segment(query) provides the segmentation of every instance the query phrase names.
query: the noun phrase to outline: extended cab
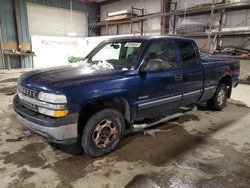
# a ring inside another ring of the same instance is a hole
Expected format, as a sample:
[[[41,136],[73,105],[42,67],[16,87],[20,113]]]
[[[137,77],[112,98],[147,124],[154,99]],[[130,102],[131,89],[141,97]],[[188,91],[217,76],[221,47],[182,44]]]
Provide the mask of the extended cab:
[[[110,152],[118,145],[123,136],[125,128],[132,128],[135,123],[146,118],[153,118],[174,112],[177,108],[199,102],[207,101],[208,106],[215,110],[221,110],[230,96],[232,88],[237,86],[239,73],[239,61],[226,59],[201,59],[196,43],[190,39],[175,37],[163,36],[161,37],[127,37],[110,39],[101,43],[79,64],[31,71],[21,75],[18,81],[18,93],[14,98],[14,108],[21,123],[30,130],[44,137],[50,142],[66,144],[74,142],[79,142],[88,156],[97,157]]]

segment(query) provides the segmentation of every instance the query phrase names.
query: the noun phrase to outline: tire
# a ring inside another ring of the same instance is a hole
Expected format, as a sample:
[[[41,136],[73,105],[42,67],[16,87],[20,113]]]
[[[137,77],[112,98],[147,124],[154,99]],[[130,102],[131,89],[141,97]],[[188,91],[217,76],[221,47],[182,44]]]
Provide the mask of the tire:
[[[217,88],[217,89],[214,95],[211,99],[207,100],[207,106],[212,109],[217,111],[221,111],[225,106],[227,101],[227,86],[224,84],[220,84]]]
[[[88,120],[85,126],[83,131],[81,144],[84,151],[88,156],[93,157],[99,157],[109,153],[115,149],[117,147],[121,140],[123,136],[125,128],[125,122],[123,117],[117,110],[113,109],[104,109],[92,114],[92,115]]]

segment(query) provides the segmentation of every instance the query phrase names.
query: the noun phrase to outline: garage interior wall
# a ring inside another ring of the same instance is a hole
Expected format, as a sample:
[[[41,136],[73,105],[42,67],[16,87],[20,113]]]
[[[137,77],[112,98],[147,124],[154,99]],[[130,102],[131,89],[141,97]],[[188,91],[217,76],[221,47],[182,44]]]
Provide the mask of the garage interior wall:
[[[17,50],[18,43],[15,23],[14,0],[1,0],[0,5],[0,22],[2,30],[3,48],[4,51]],[[22,35],[19,37],[21,45],[24,49],[30,49],[30,37],[28,29],[28,21],[26,3],[27,2],[35,3],[48,6],[61,8],[70,9],[70,0],[17,0],[17,4],[19,11],[19,15],[16,16],[20,19],[21,27],[21,31]],[[72,9],[75,10],[87,12],[88,16],[88,24],[100,21],[98,15],[99,13],[99,7],[92,5],[80,3],[73,1],[72,4]],[[11,68],[19,68],[20,66],[19,57],[11,57],[10,60]],[[95,36],[99,34],[97,29],[94,28],[90,26],[88,28],[88,36]],[[30,67],[31,64],[26,57],[25,63],[25,67]]]
[[[226,10],[225,14],[224,12],[225,18],[223,22],[223,28],[245,27],[249,27],[250,25],[250,12],[249,8],[244,10],[238,10],[227,12]],[[246,48],[250,48],[250,47],[249,38],[247,37],[239,37],[232,36],[234,37],[224,37],[220,40],[222,40],[222,46],[236,46]],[[212,0],[194,0],[190,1],[182,0],[177,0],[177,9],[182,9],[191,7],[195,6],[199,4],[211,3],[214,1]],[[176,24],[180,23],[185,19],[186,19],[199,22],[204,24],[208,26],[210,22],[210,14],[205,14],[207,15],[189,16],[185,17],[187,18],[181,17],[177,17]],[[194,38],[196,41],[199,47],[202,51],[207,51],[208,49],[208,41],[207,37],[202,37],[204,38]],[[213,16],[212,23],[211,21],[212,29],[218,29],[220,16],[218,13],[214,13]],[[223,1],[221,0],[215,0],[215,3],[219,3]],[[229,2],[239,2],[236,0],[232,0]],[[215,38],[213,37],[212,36],[211,41]],[[170,30],[174,30],[171,27]]]
[[[2,34],[1,21],[0,24],[0,69],[4,67],[3,66],[4,61],[3,56],[2,43],[2,36],[1,32]]]
[[[132,6],[138,8],[142,8],[145,10],[144,14],[160,13],[161,9],[161,0],[123,0],[108,4],[104,5],[101,5],[100,10],[100,20],[105,22],[108,12],[113,12],[123,10],[131,10]],[[144,29],[144,34],[147,35],[158,35],[160,34],[161,26],[161,18],[159,17],[154,17],[156,18],[151,18],[144,21],[143,25]],[[116,33],[116,26],[109,26],[108,29],[108,34],[106,31],[106,27],[104,26],[105,27],[101,27],[101,35],[115,35]],[[122,24],[124,25],[119,25],[119,34],[130,34],[130,24]],[[133,34],[140,34],[140,23],[133,23]]]
[[[145,14],[157,13],[161,12],[161,6],[162,0],[123,0],[105,5],[101,5],[100,9],[101,21],[105,21],[108,12],[112,12],[126,9],[130,10],[132,6],[145,9]],[[235,11],[225,12],[225,16],[224,27],[241,27],[250,26],[250,9],[246,10],[239,10]],[[161,35],[161,21],[160,17],[154,17],[144,21],[144,35]],[[246,37],[222,37],[222,46],[230,46],[230,45],[243,47],[248,48],[249,43],[246,41],[250,39]],[[182,9],[194,6],[200,4],[208,3],[212,3],[214,1],[212,0],[172,0],[172,2],[177,2],[177,9]],[[210,14],[205,15],[193,16],[188,16],[184,19],[187,19],[200,22],[208,25],[210,21]],[[208,51],[208,40],[206,36],[202,38],[194,38],[196,41],[200,49],[204,51]],[[101,26],[101,35],[113,35],[117,33],[116,26],[108,26],[108,30],[106,32],[106,26]],[[130,24],[123,24],[118,27],[119,34],[130,34]],[[212,21],[212,28],[218,28],[219,22],[219,13],[214,13]],[[134,23],[133,26],[133,34],[140,34],[139,28],[140,24]],[[177,17],[176,24],[181,23],[185,17]],[[169,26],[170,26],[169,30],[170,34],[173,30],[172,25],[170,20]],[[222,0],[215,0],[215,3],[222,2]],[[232,0],[229,2],[237,2],[237,0]],[[173,23],[173,17],[171,17],[172,21]],[[212,36],[211,41],[214,40]]]

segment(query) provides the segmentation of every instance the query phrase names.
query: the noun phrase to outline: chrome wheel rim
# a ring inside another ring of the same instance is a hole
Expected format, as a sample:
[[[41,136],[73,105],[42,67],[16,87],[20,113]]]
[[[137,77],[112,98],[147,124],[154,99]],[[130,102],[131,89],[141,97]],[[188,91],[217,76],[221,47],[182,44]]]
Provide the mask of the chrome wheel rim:
[[[118,134],[117,123],[115,120],[111,119],[105,119],[100,122],[99,122],[93,132],[92,138],[95,145],[99,148],[105,148],[109,146],[114,140],[116,140]]]
[[[221,89],[218,94],[217,101],[218,101],[218,105],[220,106],[224,103],[225,99],[225,90],[223,89]]]

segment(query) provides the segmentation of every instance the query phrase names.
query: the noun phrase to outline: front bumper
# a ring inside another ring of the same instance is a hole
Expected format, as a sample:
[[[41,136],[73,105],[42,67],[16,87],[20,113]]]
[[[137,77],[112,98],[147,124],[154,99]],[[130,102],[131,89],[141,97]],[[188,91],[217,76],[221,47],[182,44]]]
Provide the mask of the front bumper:
[[[78,136],[77,132],[78,114],[69,114],[68,116],[61,118],[55,118],[46,116],[33,111],[21,105],[20,101],[18,97],[19,96],[15,96],[13,102],[14,109],[17,114],[17,118],[23,126],[27,128],[31,131],[41,136],[47,140],[48,142],[64,144],[68,144],[75,143],[77,140],[77,136]]]

